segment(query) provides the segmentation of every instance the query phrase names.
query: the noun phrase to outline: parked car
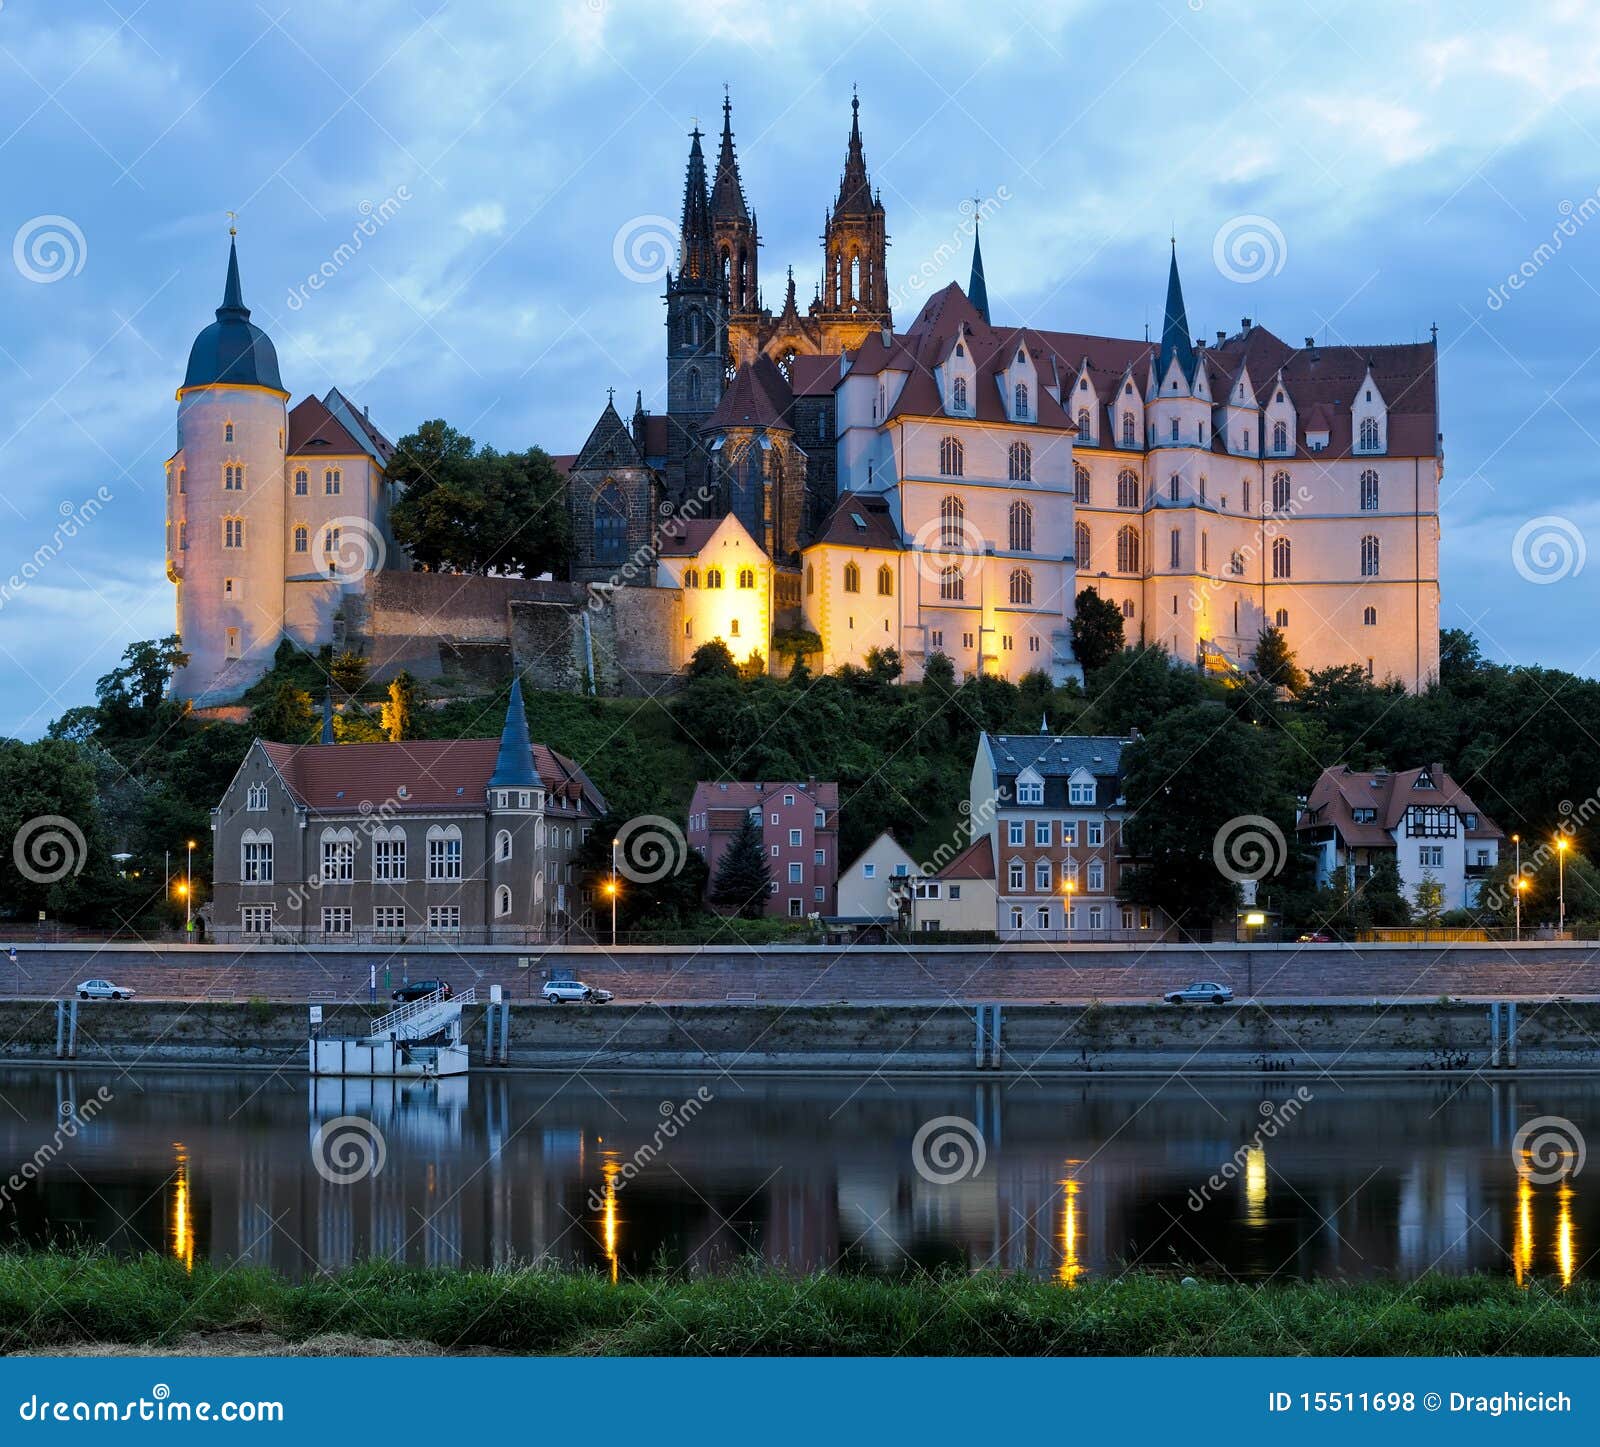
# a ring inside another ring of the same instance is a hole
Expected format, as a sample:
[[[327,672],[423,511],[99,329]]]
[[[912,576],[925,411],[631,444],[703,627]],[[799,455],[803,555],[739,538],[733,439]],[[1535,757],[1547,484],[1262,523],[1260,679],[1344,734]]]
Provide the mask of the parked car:
[[[1195,981],[1180,989],[1168,992],[1163,997],[1166,1002],[1174,1004],[1210,1002],[1216,1004],[1231,1002],[1234,997],[1231,987],[1217,982]]]
[[[1333,943],[1333,937],[1325,932],[1317,931],[1304,933],[1297,936],[1296,943],[1306,944],[1311,943]]]
[[[392,998],[395,1002],[407,1003],[441,991],[445,1000],[453,997],[453,990],[448,982],[438,979],[425,979],[406,983],[392,992]]]
[[[550,979],[542,986],[545,999],[553,1005],[569,1002],[596,1004],[609,1003],[614,997],[612,992],[598,987],[592,987],[575,979]]]
[[[77,990],[80,999],[108,999],[115,1000],[130,999],[137,993],[133,988],[119,985],[105,979],[91,979],[79,983]]]

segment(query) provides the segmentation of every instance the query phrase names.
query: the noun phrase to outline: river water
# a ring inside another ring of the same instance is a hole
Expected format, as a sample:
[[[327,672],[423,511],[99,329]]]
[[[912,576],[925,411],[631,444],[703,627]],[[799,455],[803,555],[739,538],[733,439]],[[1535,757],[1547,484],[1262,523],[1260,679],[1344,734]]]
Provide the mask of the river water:
[[[997,1267],[1068,1282],[1141,1264],[1212,1277],[1353,1277],[1475,1271],[1570,1280],[1583,1275],[1600,1232],[1600,1163],[1583,1173],[1581,1137],[1600,1116],[1600,1080],[1544,1077],[1511,1084],[1437,1077],[1370,1080],[1003,1082],[705,1077],[477,1075],[433,1084],[323,1080],[246,1073],[72,1068],[0,1070],[0,1241],[101,1243],[113,1250],[269,1265],[298,1278],[378,1254],[416,1264],[463,1268],[547,1258],[623,1276],[663,1264],[711,1271],[748,1258],[793,1268],[894,1273],[925,1266]]]

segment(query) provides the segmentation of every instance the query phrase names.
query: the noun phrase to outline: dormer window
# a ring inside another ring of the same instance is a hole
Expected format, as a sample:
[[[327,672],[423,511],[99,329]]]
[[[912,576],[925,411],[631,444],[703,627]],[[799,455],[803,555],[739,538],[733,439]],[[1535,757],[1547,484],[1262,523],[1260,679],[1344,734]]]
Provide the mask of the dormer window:
[[[1042,805],[1044,801],[1043,782],[1038,779],[1019,779],[1017,787],[1017,795],[1018,803],[1022,805]]]
[[[1380,430],[1378,420],[1374,418],[1366,418],[1360,423],[1359,442],[1359,448],[1363,451],[1377,451],[1380,447]]]
[[[1079,384],[1079,391],[1088,391],[1088,381],[1086,377],[1081,377]]]
[[[1069,804],[1076,806],[1093,805],[1096,801],[1095,797],[1096,791],[1093,776],[1081,775],[1071,779],[1069,783]]]
[[[960,357],[965,357],[966,353],[962,344],[958,342],[955,348],[955,356]]]
[[[1029,417],[1029,391],[1026,383],[1017,383],[1014,388],[1014,413],[1017,418],[1021,419]]]
[[[955,410],[966,411],[968,404],[967,380],[963,377],[956,377],[952,385],[952,405]]]

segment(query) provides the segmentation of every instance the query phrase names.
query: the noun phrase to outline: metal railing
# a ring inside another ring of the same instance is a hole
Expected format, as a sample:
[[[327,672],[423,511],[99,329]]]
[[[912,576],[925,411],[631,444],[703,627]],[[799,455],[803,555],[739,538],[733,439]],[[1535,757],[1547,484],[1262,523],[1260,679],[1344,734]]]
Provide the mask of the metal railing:
[[[458,1013],[462,1006],[476,1003],[476,987],[470,987],[458,993],[451,994],[443,988],[405,1004],[374,1021],[370,1029],[374,1037],[396,1036],[407,1039],[434,1033],[438,1026],[426,1029],[419,1027],[420,1018],[444,1007],[441,1015],[440,1024],[451,1013]]]

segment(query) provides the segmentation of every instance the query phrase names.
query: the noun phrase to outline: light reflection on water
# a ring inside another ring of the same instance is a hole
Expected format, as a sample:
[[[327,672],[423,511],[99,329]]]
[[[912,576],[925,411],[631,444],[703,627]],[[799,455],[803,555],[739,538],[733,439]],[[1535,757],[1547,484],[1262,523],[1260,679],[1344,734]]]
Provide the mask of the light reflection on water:
[[[0,1239],[100,1243],[115,1250],[264,1264],[298,1277],[376,1256],[441,1267],[500,1265],[546,1257],[620,1277],[664,1264],[712,1271],[751,1257],[798,1271],[825,1268],[891,1273],[917,1266],[998,1267],[1071,1284],[1136,1263],[1199,1275],[1329,1277],[1480,1271],[1569,1282],[1586,1273],[1585,1247],[1600,1231],[1581,1175],[1545,1183],[1519,1175],[1510,1145],[1521,1121],[1559,1114],[1585,1132],[1600,1102],[1600,1081],[1461,1082],[1415,1079],[1313,1083],[1313,1100],[1265,1146],[1254,1134],[1261,1118],[1296,1087],[1282,1082],[1024,1082],[707,1079],[711,1103],[664,1146],[655,1132],[666,1111],[703,1083],[693,1076],[563,1078],[495,1075],[426,1084],[147,1071],[132,1076],[76,1069],[0,1071],[0,1090],[22,1115],[0,1120],[0,1178],[33,1159],[62,1113],[104,1083],[114,1099],[0,1209]],[[350,1114],[372,1120],[387,1145],[383,1171],[353,1185],[335,1184],[315,1170],[307,1142],[325,1122]],[[925,1120],[962,1115],[984,1132],[987,1160],[978,1176],[939,1184],[915,1169],[910,1144]],[[1233,1159],[1240,1165],[1197,1211],[1190,1194]]]

